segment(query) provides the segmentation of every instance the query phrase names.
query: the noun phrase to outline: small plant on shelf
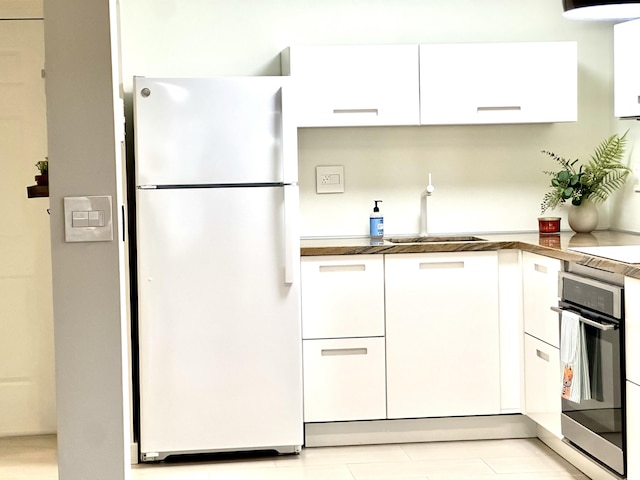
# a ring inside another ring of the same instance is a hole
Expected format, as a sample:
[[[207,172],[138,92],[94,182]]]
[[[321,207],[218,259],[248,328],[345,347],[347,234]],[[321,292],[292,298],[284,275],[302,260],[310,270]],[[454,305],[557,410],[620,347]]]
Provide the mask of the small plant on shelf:
[[[40,175],[48,175],[48,160],[46,156],[44,160],[38,161],[35,165],[38,169],[40,173]]]
[[[543,150],[542,152],[558,163],[562,168],[558,171],[543,171],[552,177],[550,185],[552,190],[546,193],[541,204],[541,214],[549,209],[553,209],[569,200],[573,206],[579,206],[587,199],[595,203],[605,202],[608,196],[624,185],[627,177],[631,170],[620,162],[624,153],[627,132],[621,136],[615,134],[604,140],[596,149],[587,163],[578,166],[579,159],[568,160],[552,152]]]
[[[48,185],[48,160],[46,156],[44,160],[38,161],[35,165],[41,174],[35,176],[35,180],[37,185],[42,186]]]

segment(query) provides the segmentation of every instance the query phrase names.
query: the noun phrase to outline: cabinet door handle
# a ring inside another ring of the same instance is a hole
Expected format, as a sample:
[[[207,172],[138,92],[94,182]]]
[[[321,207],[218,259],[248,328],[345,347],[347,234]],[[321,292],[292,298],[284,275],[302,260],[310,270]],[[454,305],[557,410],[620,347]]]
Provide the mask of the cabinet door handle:
[[[545,274],[547,273],[547,269],[546,266],[542,265],[536,263],[534,266],[535,271]]]
[[[335,114],[372,114],[377,116],[379,114],[379,110],[376,108],[372,109],[334,109],[333,112]]]
[[[338,348],[334,349],[321,349],[321,356],[336,356],[359,355],[367,355],[367,348]]]
[[[545,362],[549,362],[549,358],[550,358],[548,354],[538,349],[536,349],[536,353],[537,357],[545,361]]]
[[[344,272],[363,271],[367,270],[365,264],[351,264],[349,265],[323,265],[319,266],[319,272]]]
[[[464,264],[463,260],[458,262],[422,262],[418,265],[420,269],[445,269],[464,268]]]
[[[523,107],[514,105],[512,106],[478,106],[477,108],[477,112],[496,111],[521,111]]]

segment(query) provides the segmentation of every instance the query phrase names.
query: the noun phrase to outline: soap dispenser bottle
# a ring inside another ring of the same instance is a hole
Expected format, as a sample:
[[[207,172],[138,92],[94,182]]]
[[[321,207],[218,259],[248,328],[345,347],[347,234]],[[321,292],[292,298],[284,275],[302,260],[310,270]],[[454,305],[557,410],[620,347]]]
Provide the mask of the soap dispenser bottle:
[[[384,232],[384,227],[383,216],[380,211],[378,204],[383,202],[380,200],[374,200],[374,206],[373,211],[370,215],[370,223],[369,221],[370,229],[370,237],[373,239],[382,239]]]

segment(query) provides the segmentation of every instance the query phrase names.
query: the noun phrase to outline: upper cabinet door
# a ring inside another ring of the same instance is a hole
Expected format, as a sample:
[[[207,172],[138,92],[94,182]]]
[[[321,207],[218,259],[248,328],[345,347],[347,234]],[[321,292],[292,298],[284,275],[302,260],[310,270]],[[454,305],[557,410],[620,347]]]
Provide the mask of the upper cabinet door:
[[[404,125],[419,125],[418,45],[376,45],[372,46],[312,46],[290,47],[282,53],[282,74],[292,76],[296,88],[297,124],[301,127]]]
[[[637,48],[640,42],[640,19],[614,25],[614,116],[619,117],[640,117],[640,61],[637,54]]]
[[[541,42],[537,43],[452,44],[420,45],[421,123],[425,125],[452,124],[487,124],[569,122],[577,120],[577,48],[576,42]]]

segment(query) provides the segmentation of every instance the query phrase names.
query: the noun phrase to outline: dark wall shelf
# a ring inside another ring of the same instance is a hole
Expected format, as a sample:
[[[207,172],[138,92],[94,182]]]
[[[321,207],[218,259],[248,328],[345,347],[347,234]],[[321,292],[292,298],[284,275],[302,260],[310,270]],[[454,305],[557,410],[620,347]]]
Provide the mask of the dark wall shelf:
[[[49,189],[48,185],[35,185],[31,186],[27,186],[27,198],[45,197],[49,197]]]

